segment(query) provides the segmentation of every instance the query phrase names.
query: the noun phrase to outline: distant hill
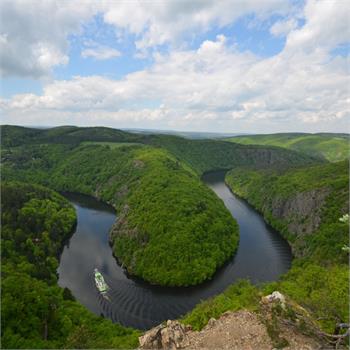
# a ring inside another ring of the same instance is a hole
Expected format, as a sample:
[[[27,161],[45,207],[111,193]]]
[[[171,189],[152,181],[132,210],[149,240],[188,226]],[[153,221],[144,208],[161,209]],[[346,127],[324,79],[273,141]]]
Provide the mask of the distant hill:
[[[322,162],[321,159],[294,151],[273,146],[267,145],[245,145],[213,139],[197,140],[192,140],[170,135],[149,135],[141,142],[156,146],[165,148],[177,157],[187,163],[199,174],[203,174],[204,172],[222,169],[230,169],[234,167],[241,166],[255,167],[259,168],[274,167],[280,168],[298,166],[304,166],[309,164]]]
[[[111,128],[103,127],[87,127],[63,126],[45,129],[27,128],[27,127],[7,125],[3,125],[1,128],[1,144],[5,147],[11,147],[26,144],[52,143],[67,144],[73,144],[77,145],[82,142],[86,141],[109,142],[132,142],[139,138],[138,135]]]
[[[173,135],[178,136],[189,139],[219,139],[231,137],[240,136],[246,135],[246,133],[232,133],[210,132],[188,131],[161,130],[151,129],[122,129],[125,131],[138,134],[142,134],[149,135],[153,134],[155,135],[159,134],[166,135]]]
[[[244,145],[216,139],[193,139],[172,135],[134,133],[106,127],[86,127],[66,126],[44,129],[27,128],[19,126],[3,125],[1,129],[1,144],[3,148],[20,146],[24,145],[55,144],[66,145],[70,147],[76,147],[83,143],[124,143],[140,143],[155,147],[162,147],[189,165],[199,174],[209,171],[220,169],[230,169],[235,166],[252,166],[261,168],[274,166],[279,167],[301,166],[313,163],[319,163],[321,159],[309,155],[268,145]]]
[[[232,137],[226,140],[228,141],[248,145],[248,144],[265,145],[276,146],[290,149],[313,156],[325,159],[332,162],[339,161],[349,158],[349,145],[350,135],[341,133],[319,133],[315,134],[293,133],[281,133],[279,134],[256,135]]]

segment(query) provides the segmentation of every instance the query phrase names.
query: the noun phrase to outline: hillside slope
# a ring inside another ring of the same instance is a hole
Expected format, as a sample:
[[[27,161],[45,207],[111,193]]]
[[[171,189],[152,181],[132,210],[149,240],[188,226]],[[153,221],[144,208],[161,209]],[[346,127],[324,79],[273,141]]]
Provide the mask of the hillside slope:
[[[113,348],[134,348],[137,344],[138,331],[126,328],[94,315],[74,300],[70,292],[57,286],[57,278],[58,256],[63,247],[64,242],[71,233],[76,220],[75,211],[68,201],[57,193],[41,186],[16,182],[3,182],[1,188],[2,233],[1,238],[2,257],[1,266],[1,342],[2,348],[16,349],[21,348]]]
[[[313,134],[289,133],[283,134],[254,135],[250,136],[240,136],[227,139],[229,141],[246,145],[263,145],[276,146],[294,150],[312,156],[326,159],[332,162],[340,161],[349,158],[350,145],[349,143],[350,139],[348,134],[331,134],[327,133]]]
[[[188,164],[199,174],[209,171],[223,169],[230,169],[239,166],[246,166],[258,168],[266,168],[270,167],[285,168],[296,166],[302,166],[315,163],[320,163],[321,160],[289,150],[277,147],[270,146],[248,145],[241,145],[233,143],[215,140],[189,140],[174,136],[156,135],[158,136],[151,136],[143,140],[143,142],[166,149],[180,159],[184,161]]]
[[[290,270],[280,281],[271,284],[267,290],[270,292],[277,289],[285,293],[309,310],[320,325],[329,332],[333,332],[337,323],[342,322],[349,323],[349,276],[348,271],[349,247],[349,222],[345,215],[349,212],[349,161],[308,167],[280,172],[264,170],[256,171],[241,168],[232,170],[226,175],[226,181],[233,192],[245,199],[264,215],[265,220],[284,235],[291,245],[296,257]]]
[[[87,141],[122,142],[131,142],[134,140],[139,138],[139,136],[134,134],[115,129],[104,127],[87,127],[63,126],[45,129],[28,128],[19,126],[5,125],[1,125],[1,142],[3,147],[11,147],[26,144],[40,144],[49,143],[70,144],[77,145],[82,142]]]
[[[280,172],[268,170],[262,171],[255,171],[242,168],[233,169],[226,175],[226,180],[232,191],[244,198],[262,213],[267,221],[284,235],[291,242],[296,256],[311,255],[317,256],[318,260],[335,259],[346,262],[346,254],[340,249],[349,242],[346,230],[338,219],[348,212],[349,201],[348,197],[349,193],[349,180],[348,175],[349,161],[340,162]]]

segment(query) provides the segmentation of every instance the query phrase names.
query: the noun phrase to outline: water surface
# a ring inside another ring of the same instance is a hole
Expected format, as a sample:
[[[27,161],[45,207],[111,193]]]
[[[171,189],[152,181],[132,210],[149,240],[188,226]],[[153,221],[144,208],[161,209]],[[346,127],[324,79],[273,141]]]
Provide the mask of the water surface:
[[[60,260],[59,273],[59,285],[70,289],[75,298],[93,312],[111,319],[124,325],[142,329],[147,329],[167,319],[177,318],[189,311],[199,302],[221,292],[239,278],[248,278],[255,283],[276,280],[278,276],[289,269],[292,257],[289,245],[278,233],[265,223],[262,217],[244,201],[232,194],[224,182],[224,172],[206,174],[202,180],[223,200],[226,206],[238,223],[240,231],[240,241],[236,255],[218,271],[211,280],[195,287],[177,288],[156,287],[135,279],[128,278],[123,269],[116,263],[108,242],[108,234],[116,216],[113,208],[88,196],[77,194],[64,194],[76,208],[78,219],[76,230],[64,249]],[[94,283],[93,271],[96,266],[101,271],[110,287],[107,300],[99,294]]]

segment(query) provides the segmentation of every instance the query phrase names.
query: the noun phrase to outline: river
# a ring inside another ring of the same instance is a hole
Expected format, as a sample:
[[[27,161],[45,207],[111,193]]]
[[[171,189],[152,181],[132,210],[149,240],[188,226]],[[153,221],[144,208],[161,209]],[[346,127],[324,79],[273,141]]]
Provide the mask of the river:
[[[70,200],[76,209],[78,218],[75,232],[63,250],[58,270],[60,286],[69,288],[76,299],[97,315],[101,315],[123,325],[141,329],[149,329],[165,320],[177,318],[189,311],[199,302],[221,292],[236,280],[242,278],[248,278],[254,283],[276,280],[279,276],[290,268],[292,257],[291,250],[288,244],[278,233],[265,223],[261,215],[259,214],[243,200],[234,195],[225,184],[223,172],[205,174],[203,181],[224,201],[225,205],[239,224],[240,240],[238,249],[234,257],[218,270],[211,280],[194,287],[178,288],[172,288],[152,286],[142,281],[128,277],[123,270],[116,262],[108,242],[109,231],[117,216],[113,208],[88,196],[77,194],[65,194],[66,198]],[[96,266],[101,271],[110,288],[107,299],[100,295],[95,287],[93,271]]]

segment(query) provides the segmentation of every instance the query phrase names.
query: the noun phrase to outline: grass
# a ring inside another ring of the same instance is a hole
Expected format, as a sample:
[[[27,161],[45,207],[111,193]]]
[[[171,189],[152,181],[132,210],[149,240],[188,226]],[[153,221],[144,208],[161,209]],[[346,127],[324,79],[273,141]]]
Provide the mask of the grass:
[[[293,150],[313,156],[317,156],[332,162],[343,160],[349,157],[349,136],[342,134],[270,134],[268,135],[257,135],[238,137],[229,138],[228,141],[246,145],[251,145],[249,144],[276,146]]]

